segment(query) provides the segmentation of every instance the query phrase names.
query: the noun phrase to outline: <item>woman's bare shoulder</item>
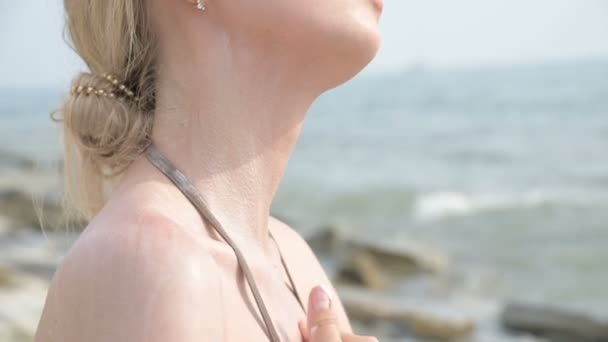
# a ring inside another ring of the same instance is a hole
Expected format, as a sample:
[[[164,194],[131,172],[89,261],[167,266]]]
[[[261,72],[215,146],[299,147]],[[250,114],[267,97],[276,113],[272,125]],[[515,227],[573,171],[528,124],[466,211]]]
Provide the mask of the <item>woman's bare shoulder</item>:
[[[36,336],[36,341],[184,341],[221,340],[222,321],[222,308],[218,270],[203,241],[195,239],[172,220],[158,215],[148,215],[134,220],[115,221],[102,219],[91,223],[68,252],[53,278]]]

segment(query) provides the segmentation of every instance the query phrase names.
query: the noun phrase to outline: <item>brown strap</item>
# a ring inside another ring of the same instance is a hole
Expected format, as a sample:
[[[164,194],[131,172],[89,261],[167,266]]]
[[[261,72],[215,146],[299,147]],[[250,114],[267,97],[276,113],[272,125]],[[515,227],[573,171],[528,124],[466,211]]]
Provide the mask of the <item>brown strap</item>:
[[[291,287],[291,291],[297,300],[302,309],[305,314],[306,310],[304,305],[301,299],[301,297],[290,272],[286,262],[281,251],[281,249],[278,243],[272,233],[269,230],[269,234],[271,238],[274,242],[280,256],[281,262],[286,273]]]
[[[150,162],[155,166],[173,182],[193,204],[199,213],[208,220],[229,246],[233,249],[240,267],[244,274],[257,304],[267,329],[267,334],[271,342],[280,342],[279,336],[274,326],[271,318],[258,289],[250,269],[244,257],[239,249],[227,233],[223,227],[208,209],[203,198],[196,188],[187,177],[170,162],[156,147],[153,143],[150,143],[145,150],[146,155]]]

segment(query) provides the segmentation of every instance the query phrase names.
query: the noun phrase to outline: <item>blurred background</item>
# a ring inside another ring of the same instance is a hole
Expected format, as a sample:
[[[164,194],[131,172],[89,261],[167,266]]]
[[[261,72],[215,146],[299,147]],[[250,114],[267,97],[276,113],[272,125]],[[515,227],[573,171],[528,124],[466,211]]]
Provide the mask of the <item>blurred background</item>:
[[[600,0],[484,0],[438,1],[386,0],[381,24],[383,43],[377,58],[352,81],[322,96],[312,107],[273,206],[273,212],[307,237],[334,281],[359,333],[374,334],[387,341],[608,341],[608,48],[608,2]],[[54,0],[20,2],[0,2],[0,341],[26,341],[32,339],[52,273],[78,233],[52,229],[59,213],[56,202],[62,193],[58,165],[61,158],[59,131],[48,116],[66,94],[71,77],[84,66],[62,40],[62,2]],[[42,202],[49,221],[44,232],[40,229],[31,198]]]

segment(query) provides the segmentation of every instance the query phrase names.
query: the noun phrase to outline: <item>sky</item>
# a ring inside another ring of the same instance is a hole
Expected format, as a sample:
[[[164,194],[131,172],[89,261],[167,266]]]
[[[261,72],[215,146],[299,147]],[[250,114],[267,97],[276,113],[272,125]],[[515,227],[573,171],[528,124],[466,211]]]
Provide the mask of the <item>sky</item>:
[[[420,64],[434,68],[453,68],[523,64],[533,64],[592,59],[608,59],[608,1],[604,0],[386,0],[381,22],[382,44],[377,56],[363,73],[397,70]],[[63,20],[61,0],[35,0],[31,1],[0,1],[0,87],[48,87],[67,86],[72,75],[83,69],[83,65],[62,39]]]

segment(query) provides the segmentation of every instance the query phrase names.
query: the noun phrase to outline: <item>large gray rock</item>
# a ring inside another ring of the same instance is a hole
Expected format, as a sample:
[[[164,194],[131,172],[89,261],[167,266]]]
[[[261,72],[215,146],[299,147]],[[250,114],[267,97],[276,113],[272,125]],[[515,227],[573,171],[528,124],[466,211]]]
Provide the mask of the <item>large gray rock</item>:
[[[419,301],[409,302],[390,296],[375,294],[359,289],[340,285],[337,289],[341,300],[350,318],[359,321],[373,321],[397,326],[391,330],[401,330],[415,337],[443,341],[462,341],[469,340],[475,332],[475,322],[469,317],[460,313],[459,310],[446,310],[443,304],[443,310],[437,309],[432,300],[427,300],[427,304]]]
[[[41,228],[41,218],[45,228],[61,228],[66,226],[64,212],[60,202],[60,196],[54,193],[48,193],[43,195],[30,193],[26,191],[15,188],[0,189],[0,216],[10,217],[13,221],[13,228],[20,228],[24,227],[35,228]]]
[[[36,166],[36,162],[32,160],[22,156],[6,151],[0,150],[0,171],[8,169],[32,169]]]
[[[333,279],[340,282],[362,285],[375,290],[382,290],[390,288],[413,276],[423,274],[441,274],[446,271],[448,263],[447,258],[437,250],[422,243],[412,240],[399,242],[399,244],[395,244],[390,241],[368,241],[358,240],[341,235],[336,228],[326,227],[305,238],[318,256],[332,260],[334,267],[328,268]]]
[[[11,162],[0,167],[0,215],[12,218],[23,227],[40,228],[39,217],[41,213],[44,220],[44,227],[61,228],[66,226],[61,205],[62,185],[62,175],[60,170],[50,165],[45,166],[38,163],[30,165],[26,162]],[[0,164],[8,158],[0,153]],[[17,229],[17,224],[12,226]],[[15,161],[15,158],[9,160]]]
[[[528,333],[547,338],[553,342],[608,342],[608,321],[600,320],[587,315],[567,311],[556,308],[546,306],[520,303],[511,303],[506,306],[501,317],[501,322],[504,327],[511,331],[523,333]]]

